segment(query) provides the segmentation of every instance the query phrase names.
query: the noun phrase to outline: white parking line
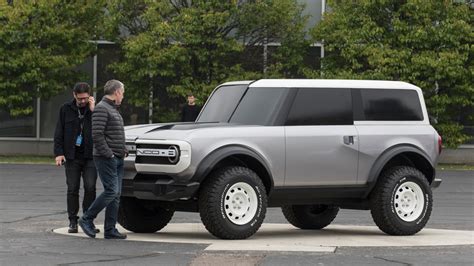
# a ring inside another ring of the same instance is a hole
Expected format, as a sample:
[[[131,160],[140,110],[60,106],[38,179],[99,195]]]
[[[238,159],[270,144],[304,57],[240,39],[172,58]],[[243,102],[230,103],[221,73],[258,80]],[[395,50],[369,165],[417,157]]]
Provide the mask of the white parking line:
[[[447,230],[426,228],[414,236],[389,236],[380,231],[377,227],[373,226],[331,225],[322,230],[300,230],[288,224],[276,224],[264,223],[258,232],[250,238],[245,240],[225,240],[217,239],[207,232],[203,225],[198,223],[173,223],[167,225],[163,230],[156,233],[146,234],[139,234],[128,232],[119,226],[119,231],[127,233],[128,237],[126,241],[136,241],[197,244],[209,244],[206,250],[234,250],[275,251],[320,252],[334,252],[337,247],[344,247],[421,246],[466,245],[474,245],[474,231]],[[88,237],[81,232],[76,234],[67,234],[67,227],[52,230],[56,233],[71,236]],[[99,233],[96,238],[103,238],[103,234]],[[103,229],[102,225],[97,227]]]

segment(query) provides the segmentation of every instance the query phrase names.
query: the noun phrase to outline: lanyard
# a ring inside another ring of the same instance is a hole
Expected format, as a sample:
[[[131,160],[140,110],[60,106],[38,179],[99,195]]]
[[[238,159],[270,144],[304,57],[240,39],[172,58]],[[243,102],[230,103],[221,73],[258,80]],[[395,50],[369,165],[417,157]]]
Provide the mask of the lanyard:
[[[78,117],[80,121],[81,134],[82,136],[83,128],[84,118],[84,114],[81,114],[80,110],[78,109],[80,108],[77,109],[78,113]]]

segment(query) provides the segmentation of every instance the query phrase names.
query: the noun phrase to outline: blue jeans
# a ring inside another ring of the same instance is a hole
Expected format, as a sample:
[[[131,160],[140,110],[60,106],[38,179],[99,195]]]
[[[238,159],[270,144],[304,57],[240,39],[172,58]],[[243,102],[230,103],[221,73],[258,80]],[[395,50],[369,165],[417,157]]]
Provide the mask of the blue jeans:
[[[94,162],[98,171],[100,179],[103,185],[104,190],[95,200],[84,214],[82,219],[86,222],[92,222],[103,209],[106,208],[105,214],[104,233],[109,233],[113,231],[116,225],[119,205],[122,185],[122,180],[124,173],[124,160],[115,156],[111,158],[100,157],[94,156]]]

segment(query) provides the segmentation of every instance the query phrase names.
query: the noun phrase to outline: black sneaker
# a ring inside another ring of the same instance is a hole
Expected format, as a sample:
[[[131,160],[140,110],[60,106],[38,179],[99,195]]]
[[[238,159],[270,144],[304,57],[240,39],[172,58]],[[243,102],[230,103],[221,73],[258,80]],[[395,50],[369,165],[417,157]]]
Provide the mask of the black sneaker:
[[[99,229],[94,226],[96,225],[93,225],[93,229],[95,232],[96,233],[100,233],[100,230]]]
[[[107,231],[104,235],[104,238],[107,239],[126,239],[127,237],[127,235],[125,234],[121,234],[117,229],[113,229],[112,232],[107,233]]]
[[[83,220],[81,216],[78,221],[79,226],[81,227],[84,233],[88,236],[92,238],[95,238],[96,234],[94,228],[94,226],[92,222],[88,222]]]
[[[68,233],[78,233],[78,225],[77,220],[73,219],[74,220],[70,220],[68,231]]]

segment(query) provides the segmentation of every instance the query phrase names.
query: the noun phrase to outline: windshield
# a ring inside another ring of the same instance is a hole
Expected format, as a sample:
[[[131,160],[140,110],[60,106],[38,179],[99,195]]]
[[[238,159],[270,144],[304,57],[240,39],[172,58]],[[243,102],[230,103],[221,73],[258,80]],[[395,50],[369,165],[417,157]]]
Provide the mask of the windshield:
[[[231,116],[243,95],[248,86],[249,85],[234,85],[230,86],[222,86],[217,89],[211,96],[206,103],[201,113],[196,122],[228,122]]]

